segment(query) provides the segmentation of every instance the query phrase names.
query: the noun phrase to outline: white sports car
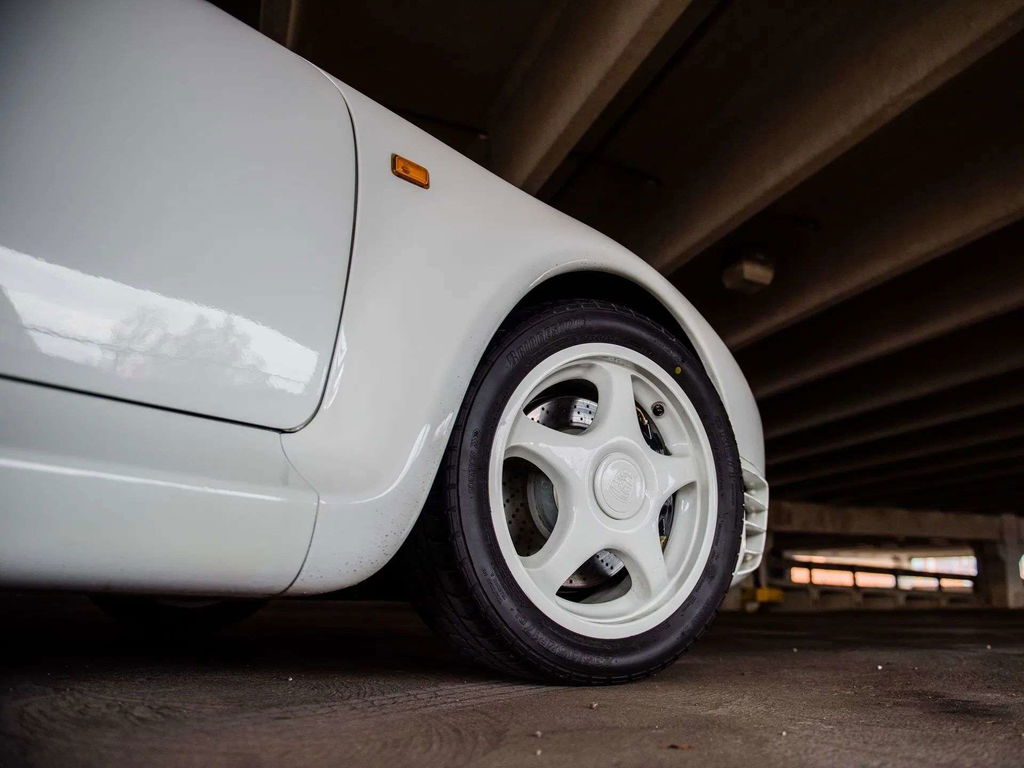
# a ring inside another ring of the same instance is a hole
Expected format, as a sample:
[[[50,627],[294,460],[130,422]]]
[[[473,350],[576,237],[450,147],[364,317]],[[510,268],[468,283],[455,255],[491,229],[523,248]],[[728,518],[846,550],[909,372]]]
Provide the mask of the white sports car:
[[[767,510],[762,431],[754,399],[730,352],[693,308],[658,272],[607,238],[535,200],[262,35],[198,0],[2,0],[0,9],[0,585],[87,591],[116,613],[148,621],[200,622],[240,614],[256,599],[330,592],[362,582],[394,559],[426,620],[469,656],[505,673],[563,682],[606,683],[636,679],[670,664],[709,625],[728,588],[756,568],[762,554]]]

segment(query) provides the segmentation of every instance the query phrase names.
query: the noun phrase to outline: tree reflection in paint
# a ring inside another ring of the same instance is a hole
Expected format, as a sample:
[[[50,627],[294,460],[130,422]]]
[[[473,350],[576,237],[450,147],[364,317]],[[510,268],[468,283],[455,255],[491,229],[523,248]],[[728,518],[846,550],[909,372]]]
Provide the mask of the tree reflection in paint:
[[[194,370],[198,363],[204,373],[203,380],[212,384],[211,376],[235,386],[266,386],[269,382],[265,361],[251,350],[251,337],[239,329],[232,315],[224,315],[216,322],[205,314],[199,314],[185,331],[172,333],[167,330],[162,313],[142,306],[134,314],[118,323],[111,331],[111,342],[114,350],[113,369],[121,378],[150,379],[170,376],[177,379],[187,370]]]

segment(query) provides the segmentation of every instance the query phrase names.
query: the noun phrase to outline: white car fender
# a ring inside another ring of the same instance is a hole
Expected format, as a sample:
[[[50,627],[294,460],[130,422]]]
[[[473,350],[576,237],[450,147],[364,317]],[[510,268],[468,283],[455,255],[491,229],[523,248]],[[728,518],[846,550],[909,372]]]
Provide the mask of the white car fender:
[[[304,428],[281,435],[283,447],[293,466],[320,494],[317,518],[309,553],[288,594],[320,593],[353,585],[373,574],[397,552],[423,507],[469,381],[499,324],[530,290],[558,274],[587,271],[614,274],[642,286],[671,313],[703,362],[730,416],[746,471],[764,477],[764,452],[760,417],[748,385],[731,354],[709,325],[663,276],[612,240],[527,195],[332,77],[350,108],[356,135],[358,186],[353,251],[339,337],[320,410]],[[420,188],[392,174],[390,165],[393,152],[424,166],[430,171],[430,188]]]

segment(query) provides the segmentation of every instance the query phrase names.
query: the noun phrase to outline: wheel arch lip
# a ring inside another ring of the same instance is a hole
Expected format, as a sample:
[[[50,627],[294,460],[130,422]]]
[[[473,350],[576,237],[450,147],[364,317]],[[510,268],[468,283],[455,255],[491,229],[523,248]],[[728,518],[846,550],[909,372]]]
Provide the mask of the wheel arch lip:
[[[354,245],[341,325],[321,408],[304,428],[280,437],[292,465],[320,494],[316,526],[305,563],[288,594],[314,594],[350,586],[374,574],[397,552],[423,507],[470,380],[497,328],[520,303],[572,276],[600,276],[633,285],[672,318],[678,330],[696,352],[719,393],[732,422],[741,456],[763,473],[763,440],[757,406],[732,354],[691,304],[657,271],[614,241],[523,193],[332,77],[346,99],[356,132],[358,192]],[[431,188],[422,190],[391,175],[389,164],[394,151],[431,169]]]
[[[662,275],[631,253],[627,252],[633,263],[611,264],[580,260],[557,265],[535,279],[521,300],[520,305],[528,304],[542,296],[564,298],[604,298],[623,304],[663,324],[695,352],[721,398],[732,423],[741,457],[763,475],[765,470],[763,428],[757,404],[748,383],[733,355],[710,325],[685,297]],[[560,278],[593,277],[605,285],[589,285],[581,291],[567,285],[552,292],[545,287],[557,285]],[[623,287],[631,285],[635,290],[624,295],[607,292],[616,284]]]

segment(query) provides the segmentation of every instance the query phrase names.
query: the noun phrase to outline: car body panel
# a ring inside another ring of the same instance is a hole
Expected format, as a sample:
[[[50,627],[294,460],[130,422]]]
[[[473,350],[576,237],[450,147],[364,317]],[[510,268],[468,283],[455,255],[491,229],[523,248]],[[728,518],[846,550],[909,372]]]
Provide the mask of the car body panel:
[[[316,494],[289,464],[281,449],[279,433],[0,378],[0,487],[3,496],[0,523],[0,583],[10,586],[162,593],[266,596],[281,592],[293,580],[306,554],[315,518]]]
[[[0,583],[187,594],[304,594],[326,592],[359,583],[393,558],[422,510],[470,380],[497,328],[531,290],[560,275],[599,271],[640,286],[673,317],[714,383],[732,423],[746,476],[764,478],[763,436],[756,404],[734,358],[706,322],[663,276],[609,238],[537,201],[360,94],[199,0],[43,0],[17,5],[18,23],[0,27],[0,60],[7,73],[23,73],[34,52],[25,40],[45,41],[56,62],[35,61],[39,82],[13,75],[0,83],[0,463]],[[391,174],[392,152],[428,167],[431,187],[422,189]],[[763,540],[763,516],[750,524],[737,574],[756,566]],[[175,120],[189,127],[211,120],[212,134],[195,133],[189,152],[153,115]],[[88,106],[100,102],[119,109],[115,143],[102,153],[104,116]],[[75,91],[54,82],[77,62],[88,66]],[[209,53],[202,74],[188,61],[196,45]],[[66,112],[87,117],[79,133],[61,122]],[[110,70],[105,51],[140,66]],[[67,98],[64,107],[29,91],[35,88]],[[11,104],[32,107],[7,120]],[[255,109],[271,93],[277,106]],[[138,333],[114,333],[136,321]],[[99,173],[112,156],[110,179]],[[42,151],[59,147],[57,161]]]
[[[287,455],[321,495],[317,526],[307,560],[290,594],[324,592],[357,583],[384,565],[397,551],[423,506],[468,383],[496,329],[523,296],[552,276],[573,271],[599,271],[618,275],[646,288],[674,317],[700,357],[726,405],[745,464],[764,474],[762,427],[754,399],[732,355],[695,309],[656,271],[615,242],[523,193],[337,80],[348,102],[356,130],[360,184],[353,263],[339,340],[322,408],[304,429],[282,436]],[[392,175],[388,169],[392,152],[428,167],[431,187],[423,190]]]
[[[169,2],[129,0],[37,0],[0,4],[0,364],[0,374],[225,419],[285,429],[299,427],[312,416],[320,400],[336,336],[350,252],[355,189],[354,150],[350,116],[337,90],[308,63],[201,0]]]

